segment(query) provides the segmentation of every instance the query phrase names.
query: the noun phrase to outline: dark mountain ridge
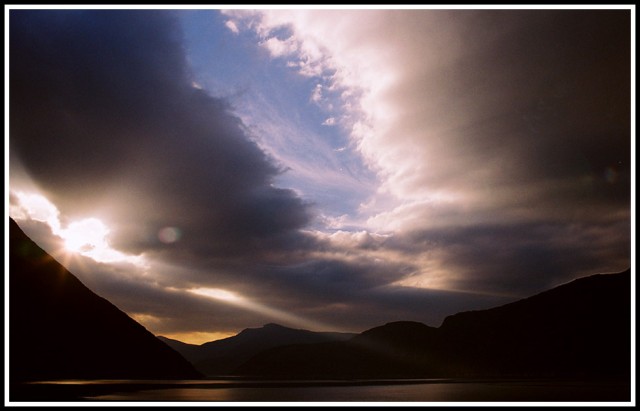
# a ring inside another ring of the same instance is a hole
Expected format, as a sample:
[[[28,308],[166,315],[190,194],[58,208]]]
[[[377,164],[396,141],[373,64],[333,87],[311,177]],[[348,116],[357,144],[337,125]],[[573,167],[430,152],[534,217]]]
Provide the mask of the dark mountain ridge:
[[[157,338],[106,300],[96,295],[24,234],[14,221],[10,219],[10,383],[35,380],[66,379],[148,379],[195,378],[200,376],[196,369],[207,375],[233,375],[266,378],[313,379],[383,378],[493,377],[542,378],[629,378],[631,371],[631,271],[582,278],[522,300],[487,310],[463,312],[447,317],[439,328],[408,321],[389,323],[358,334],[319,332],[292,329],[275,324],[246,329],[235,336],[197,346],[161,337]]]
[[[9,270],[9,364],[10,380],[12,384],[26,381],[68,379],[174,379],[197,378],[202,377],[181,355],[159,340],[155,336],[108,301],[94,293],[64,267],[27,237],[15,222],[10,219]]]
[[[259,328],[249,328],[242,331],[237,335],[223,339],[209,342],[199,345],[186,344],[181,342],[163,337],[159,338],[180,353],[196,367],[202,373],[209,376],[230,374],[240,365],[255,355],[265,350],[276,347],[295,344],[310,344],[337,341],[345,341],[351,338],[356,334],[331,332],[315,332],[307,330],[289,328],[276,324],[271,323]]]
[[[466,364],[467,372],[477,373],[487,369],[500,374],[515,374],[524,370],[536,375],[575,375],[586,376],[609,375],[625,375],[630,373],[631,309],[630,270],[616,274],[600,274],[578,279],[532,297],[489,310],[458,313],[445,319],[441,327],[444,338],[456,353],[459,364]],[[474,342],[469,344],[460,341],[466,339]]]
[[[367,331],[346,342],[279,347],[259,353],[237,369],[236,374],[256,377],[275,378],[353,378],[510,377],[562,378],[566,377],[593,378],[626,378],[630,376],[631,346],[631,311],[630,270],[616,274],[596,275],[579,279],[531,297],[489,310],[463,312],[447,317],[438,329],[414,322],[394,322]]]

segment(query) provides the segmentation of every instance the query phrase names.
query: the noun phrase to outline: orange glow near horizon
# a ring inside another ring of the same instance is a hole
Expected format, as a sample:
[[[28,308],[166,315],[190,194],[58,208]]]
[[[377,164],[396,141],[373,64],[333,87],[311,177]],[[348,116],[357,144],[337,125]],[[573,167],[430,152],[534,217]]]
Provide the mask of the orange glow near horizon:
[[[177,340],[184,343],[197,345],[201,345],[208,342],[215,341],[231,337],[237,334],[232,332],[203,332],[195,331],[193,332],[169,333],[160,334],[161,336],[172,339]]]

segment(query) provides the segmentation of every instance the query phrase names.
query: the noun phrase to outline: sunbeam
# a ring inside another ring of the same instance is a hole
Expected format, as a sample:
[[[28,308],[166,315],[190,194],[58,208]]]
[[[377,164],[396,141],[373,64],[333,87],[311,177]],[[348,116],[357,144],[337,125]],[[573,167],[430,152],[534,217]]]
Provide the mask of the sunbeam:
[[[299,327],[312,330],[330,330],[338,328],[315,320],[313,320],[256,302],[249,299],[234,292],[217,288],[197,288],[187,290],[188,292],[214,300],[233,305],[241,309],[261,314],[270,319],[276,321],[285,325]]]

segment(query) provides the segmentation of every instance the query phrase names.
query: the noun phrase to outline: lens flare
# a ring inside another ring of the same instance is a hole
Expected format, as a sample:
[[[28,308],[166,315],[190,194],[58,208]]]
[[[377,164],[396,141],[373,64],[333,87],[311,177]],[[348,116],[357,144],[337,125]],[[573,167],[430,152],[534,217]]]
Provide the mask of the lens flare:
[[[160,241],[166,244],[176,243],[181,237],[181,232],[178,228],[174,227],[165,227],[160,229],[158,233],[158,237]]]

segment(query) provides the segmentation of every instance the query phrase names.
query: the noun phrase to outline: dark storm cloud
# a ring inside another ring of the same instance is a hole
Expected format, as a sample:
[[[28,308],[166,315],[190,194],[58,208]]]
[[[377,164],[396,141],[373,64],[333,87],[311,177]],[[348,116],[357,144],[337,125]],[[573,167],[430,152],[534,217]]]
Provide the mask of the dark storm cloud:
[[[469,190],[487,189],[496,191],[516,185],[527,186],[541,182],[581,178],[588,174],[603,181],[608,169],[614,169],[619,179],[616,187],[607,187],[609,196],[619,204],[627,204],[629,197],[630,149],[630,15],[628,11],[538,10],[483,11],[435,11],[434,24],[441,25],[426,43],[422,58],[417,43],[409,43],[413,54],[405,72],[406,80],[392,91],[391,97],[408,109],[399,121],[397,133],[411,135],[410,130],[426,130],[417,143],[424,148],[429,171],[412,176],[414,189],[422,187]],[[410,28],[424,31],[423,39],[430,34],[428,28],[419,29],[420,16],[406,18],[415,24]],[[437,62],[436,67],[425,70],[424,60]],[[448,57],[441,57],[436,51],[452,49]],[[586,199],[598,194],[582,191]]]
[[[411,253],[430,253],[436,279],[444,271],[448,272],[448,287],[523,296],[585,274],[625,270],[630,265],[631,249],[630,199],[631,195],[631,13],[627,10],[432,10],[423,14],[396,12],[397,21],[375,29],[382,33],[376,40],[389,46],[398,43],[398,80],[384,96],[401,108],[377,149],[381,158],[396,149],[398,163],[385,165],[391,177],[389,189],[410,200],[390,213],[383,213],[371,219],[381,228],[390,227],[396,231],[395,239],[385,245]],[[415,41],[398,42],[399,34],[415,34]]]
[[[621,271],[627,268],[631,255],[631,250],[628,246],[631,234],[627,221],[612,220],[589,224],[579,223],[562,223],[544,222],[540,223],[480,224],[468,227],[452,227],[409,233],[399,246],[407,250],[413,248],[414,252],[431,249],[440,265],[449,269],[451,274],[447,282],[449,289],[521,297],[525,297],[559,285],[577,277],[598,273],[608,273]]]
[[[296,238],[295,231],[310,220],[311,212],[292,191],[271,187],[272,179],[282,171],[250,139],[239,119],[233,116],[227,104],[192,86],[176,19],[171,13],[155,11],[42,11],[12,10],[10,24],[11,156],[21,162],[64,215],[106,214],[113,221],[114,245],[132,253],[169,248],[158,239],[157,232],[165,226],[177,227],[181,234],[180,241],[171,246],[172,250],[190,255],[223,253],[228,255],[258,252],[266,238],[271,239],[270,247],[277,248]]]
[[[299,231],[313,219],[312,209],[291,191],[271,186],[282,169],[263,153],[225,101],[209,95],[192,84],[178,22],[170,12],[142,11],[10,11],[10,144],[12,167],[22,165],[41,190],[60,208],[63,220],[96,215],[109,222],[113,247],[131,253],[143,253],[155,263],[153,273],[89,261],[76,265],[77,275],[93,289],[129,313],[155,316],[162,332],[243,328],[274,319],[189,293],[184,289],[200,286],[227,289],[272,308],[357,331],[388,321],[413,319],[437,326],[444,316],[461,310],[485,308],[542,290],[581,275],[622,270],[628,266],[630,251],[630,73],[629,12],[619,11],[415,11],[386,14],[359,40],[388,46],[400,62],[397,83],[383,95],[397,111],[388,136],[377,141],[372,157],[398,151],[403,164],[387,163],[391,188],[415,203],[372,218],[373,223],[389,214],[393,236],[350,233],[331,239]],[[421,271],[421,263],[433,270],[427,277],[442,275],[443,291],[391,285]],[[429,196],[440,191],[461,194],[462,200],[439,203]],[[159,230],[175,226],[178,241],[162,241]],[[30,222],[32,231],[43,233],[47,226]],[[60,247],[60,239],[52,239],[50,248]]]
[[[517,179],[524,182],[538,179],[581,178],[588,174],[603,181],[607,168],[616,169],[622,179],[613,187],[598,186],[596,192],[608,191],[608,201],[618,205],[628,205],[630,182],[630,49],[630,16],[626,11],[560,11],[541,13],[530,12],[522,15],[522,29],[504,43],[503,55],[492,54],[496,71],[512,81],[510,85],[500,83],[510,98],[504,100],[511,108],[512,120],[504,120],[506,135],[510,130],[515,133],[510,144],[518,144],[514,152],[521,161]]]
[[[286,290],[295,291],[297,296],[306,295],[300,301],[304,303],[313,300],[324,303],[335,302],[344,302],[357,299],[359,295],[367,293],[370,289],[387,284],[401,276],[398,265],[383,262],[379,263],[363,258],[356,260],[344,261],[327,257],[323,259],[310,260],[301,264],[265,269],[263,276],[268,276],[272,278],[276,286],[283,290],[286,296]]]
[[[457,147],[472,147],[477,166],[471,169],[484,170],[479,161],[486,161],[486,167],[494,168],[489,176],[480,173],[486,180],[470,178],[481,187],[488,187],[488,202],[495,201],[498,206],[492,219],[463,229],[441,233],[442,249],[449,250],[442,263],[461,275],[460,285],[468,289],[480,289],[517,293],[524,295],[550,287],[579,275],[624,270],[631,260],[629,212],[631,183],[630,166],[631,113],[630,106],[630,14],[625,11],[558,11],[536,11],[477,13],[480,23],[469,28],[469,40],[484,38],[477,32],[488,27],[514,25],[490,50],[477,44],[482,56],[464,56],[458,63],[459,70],[468,69],[467,74],[455,76],[479,94],[468,108],[469,128],[456,130],[461,138]],[[493,104],[479,104],[493,96]]]
[[[77,216],[107,215],[113,247],[126,252],[142,252],[155,262],[150,272],[141,268],[99,264],[81,256],[67,264],[92,289],[132,315],[145,315],[159,320],[153,327],[164,332],[218,328],[231,330],[273,320],[267,316],[188,293],[186,289],[200,286],[225,288],[280,310],[300,310],[343,302],[364,290],[395,278],[392,268],[366,263],[307,259],[304,254],[315,244],[314,238],[297,231],[313,218],[310,209],[292,191],[273,187],[273,178],[282,171],[258,148],[224,100],[212,97],[192,86],[180,40],[180,31],[170,13],[159,12],[71,11],[11,11],[11,154],[60,210],[62,219]],[[179,241],[163,244],[157,232],[166,226],[178,228]],[[34,235],[46,224],[26,222]],[[56,237],[47,249],[62,249],[62,241]]]

